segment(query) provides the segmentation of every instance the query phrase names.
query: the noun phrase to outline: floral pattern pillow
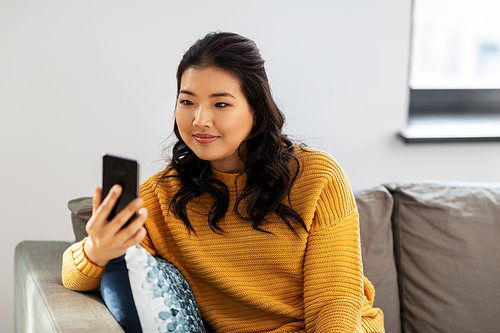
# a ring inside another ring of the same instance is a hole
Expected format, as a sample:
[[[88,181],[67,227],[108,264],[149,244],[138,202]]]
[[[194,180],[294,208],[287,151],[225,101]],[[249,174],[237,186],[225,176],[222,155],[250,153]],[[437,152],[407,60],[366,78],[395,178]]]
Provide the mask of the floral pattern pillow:
[[[192,293],[187,282],[179,271],[167,261],[159,257],[153,257],[146,250],[139,246],[133,246],[127,250],[126,254],[109,262],[102,277],[100,289],[105,303],[112,314],[122,326],[126,332],[174,332],[178,333],[191,332],[205,332],[202,319]]]

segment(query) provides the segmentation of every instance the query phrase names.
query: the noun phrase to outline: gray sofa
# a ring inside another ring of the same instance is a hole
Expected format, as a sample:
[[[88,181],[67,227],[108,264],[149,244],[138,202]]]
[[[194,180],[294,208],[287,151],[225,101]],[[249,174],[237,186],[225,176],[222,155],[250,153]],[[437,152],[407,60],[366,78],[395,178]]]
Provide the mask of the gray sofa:
[[[405,182],[385,185],[355,193],[360,217],[360,230],[365,274],[375,286],[376,292],[375,306],[384,310],[386,332],[500,332],[500,183],[486,184],[431,182]],[[61,283],[61,255],[71,242],[53,241],[26,241],[17,245],[15,253],[15,332],[123,332],[103,303],[100,294],[96,292],[77,292],[65,289]],[[84,198],[69,202],[77,241],[84,236],[84,225],[90,214],[90,199]]]

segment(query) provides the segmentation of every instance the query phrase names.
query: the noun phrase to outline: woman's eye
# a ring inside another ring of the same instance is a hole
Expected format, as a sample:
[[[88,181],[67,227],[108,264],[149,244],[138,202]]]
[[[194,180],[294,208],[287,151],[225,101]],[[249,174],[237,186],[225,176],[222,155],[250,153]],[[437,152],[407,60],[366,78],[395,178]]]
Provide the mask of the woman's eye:
[[[219,108],[223,108],[229,105],[229,104],[221,102],[218,103],[217,104],[216,102],[215,107]]]
[[[191,101],[187,100],[184,100],[180,101],[180,104],[183,105],[193,105],[193,103]]]

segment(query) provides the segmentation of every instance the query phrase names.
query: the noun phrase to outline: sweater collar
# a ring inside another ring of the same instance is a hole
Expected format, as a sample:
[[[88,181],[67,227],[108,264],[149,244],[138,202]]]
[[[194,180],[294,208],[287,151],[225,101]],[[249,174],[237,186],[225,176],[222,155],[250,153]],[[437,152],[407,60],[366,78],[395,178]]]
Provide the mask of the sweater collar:
[[[213,177],[216,179],[220,180],[226,184],[229,188],[236,186],[238,189],[242,189],[246,186],[247,177],[246,173],[241,174],[237,173],[227,173],[219,171],[213,168],[212,169]]]

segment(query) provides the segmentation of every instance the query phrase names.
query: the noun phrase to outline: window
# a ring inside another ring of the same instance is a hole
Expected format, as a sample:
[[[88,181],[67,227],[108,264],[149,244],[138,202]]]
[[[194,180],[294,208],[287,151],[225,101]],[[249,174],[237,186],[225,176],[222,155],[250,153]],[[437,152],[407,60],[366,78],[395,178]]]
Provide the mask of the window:
[[[500,9],[500,0],[413,0],[410,70],[409,74],[410,104],[408,127],[400,134],[407,142],[474,141],[500,141],[500,20],[498,16]]]

